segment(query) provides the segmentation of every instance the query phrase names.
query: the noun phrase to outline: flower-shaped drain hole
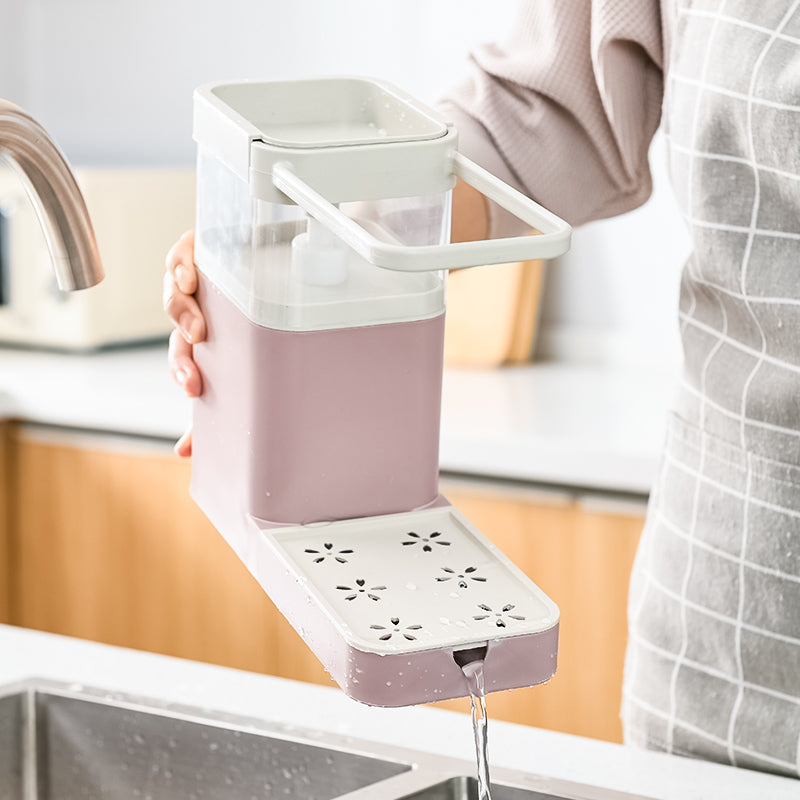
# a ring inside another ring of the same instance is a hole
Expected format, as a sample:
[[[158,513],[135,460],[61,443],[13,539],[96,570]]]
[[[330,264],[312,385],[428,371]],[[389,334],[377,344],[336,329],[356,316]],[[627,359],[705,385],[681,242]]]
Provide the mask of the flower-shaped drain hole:
[[[401,627],[400,621],[398,617],[391,617],[389,626],[378,625],[374,624],[369,627],[374,631],[385,631],[377,637],[381,641],[388,641],[395,635],[399,635],[409,641],[416,641],[416,636],[409,632],[422,630],[422,625],[416,624]]]
[[[478,608],[487,613],[472,616],[475,621],[490,619],[493,615],[495,618],[495,625],[498,627],[506,627],[506,619],[521,621],[526,619],[523,615],[509,613],[515,608],[515,604],[505,604],[500,611],[496,611],[486,604],[479,604]]]
[[[434,531],[426,535],[420,534],[414,531],[410,531],[406,533],[408,540],[401,542],[405,546],[411,546],[421,544],[423,552],[432,552],[432,545],[449,546],[451,542],[441,539],[442,533],[438,531]]]
[[[358,578],[355,582],[355,586],[336,585],[337,590],[343,591],[349,593],[345,596],[345,600],[352,601],[359,597],[359,595],[363,595],[374,601],[378,601],[382,598],[375,593],[386,590],[387,587],[383,585],[370,587],[367,587],[364,579]]]
[[[344,549],[334,550],[334,543],[324,543],[322,550],[310,548],[306,548],[304,552],[314,556],[313,563],[322,563],[330,558],[341,564],[347,563],[347,559],[342,556],[349,555],[355,552],[351,549]]]
[[[466,589],[469,585],[468,581],[472,581],[484,583],[487,579],[474,573],[478,572],[476,567],[470,566],[460,572],[448,567],[442,567],[442,570],[447,574],[435,577],[437,582],[444,582],[452,580],[456,580],[459,588]]]

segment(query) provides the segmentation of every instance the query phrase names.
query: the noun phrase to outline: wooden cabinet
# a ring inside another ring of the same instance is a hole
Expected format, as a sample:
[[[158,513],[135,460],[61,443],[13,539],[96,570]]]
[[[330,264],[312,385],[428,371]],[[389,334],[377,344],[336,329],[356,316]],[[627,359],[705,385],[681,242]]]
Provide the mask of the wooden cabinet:
[[[0,422],[0,623],[10,623],[10,589],[8,577],[11,571],[10,558],[10,541],[8,513],[9,509],[8,499],[9,481],[9,472],[7,464],[8,449],[7,445],[9,424],[4,422]]]
[[[11,434],[9,445],[13,468],[11,528],[12,553],[10,617],[14,624],[98,641],[246,669],[325,682],[325,673],[231,550],[188,496],[189,464],[172,455],[169,445],[88,435],[54,435],[52,431],[24,427]]]
[[[563,494],[548,495],[519,488],[512,489],[484,484],[449,485],[445,480],[442,487],[447,498],[557,603],[560,609],[558,669],[554,678],[546,685],[490,695],[487,699],[488,717],[522,722],[549,729],[617,742],[623,741],[619,712],[627,628],[626,611],[629,575],[644,520],[644,504],[640,501],[632,503]],[[450,701],[449,706],[466,710],[465,701]]]
[[[0,589],[0,616],[3,611],[3,590],[8,594],[6,617],[12,624],[329,685],[327,674],[188,496],[189,464],[176,458],[166,444],[85,434],[61,434],[47,428],[13,427],[6,437],[8,516],[5,548],[0,535],[0,574],[9,578]],[[524,488],[444,481],[442,487],[449,499],[557,602],[562,610],[558,675],[546,686],[490,695],[489,716],[619,742],[618,712],[626,631],[626,600],[628,576],[642,523],[643,507],[593,508],[571,494],[543,495]],[[463,710],[461,700],[443,704]]]

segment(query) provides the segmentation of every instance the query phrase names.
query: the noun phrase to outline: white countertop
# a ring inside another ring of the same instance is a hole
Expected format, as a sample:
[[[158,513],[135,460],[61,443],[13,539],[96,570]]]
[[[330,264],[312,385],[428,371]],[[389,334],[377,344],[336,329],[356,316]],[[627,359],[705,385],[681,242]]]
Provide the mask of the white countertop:
[[[41,678],[274,722],[457,758],[472,763],[474,755],[471,725],[468,716],[430,707],[387,709],[368,707],[352,701],[337,689],[296,682],[0,625],[0,686],[31,678]],[[493,720],[489,694],[489,765],[496,769],[505,768],[667,800],[795,800],[800,794],[800,782],[695,760],[684,759]]]
[[[666,409],[673,393],[674,375],[665,372],[556,363],[492,370],[446,370],[444,375],[440,456],[441,470],[448,472],[646,494],[654,476],[663,433]],[[79,355],[0,348],[0,415],[53,425],[176,440],[190,420],[192,406],[172,382],[166,366],[166,346],[153,346]]]
[[[492,372],[448,371],[445,376],[441,454],[442,467],[450,471],[645,493],[657,459],[671,383],[670,376],[547,364]],[[466,716],[430,707],[380,709],[359,705],[334,688],[321,687],[9,627],[0,625],[0,685],[35,677],[88,686],[404,747],[473,762],[472,726]],[[170,382],[163,346],[80,356],[0,349],[0,415],[60,426],[175,439],[189,420],[190,404]],[[506,768],[668,800],[781,800],[800,797],[799,782],[491,720],[490,695],[490,763],[495,769]]]

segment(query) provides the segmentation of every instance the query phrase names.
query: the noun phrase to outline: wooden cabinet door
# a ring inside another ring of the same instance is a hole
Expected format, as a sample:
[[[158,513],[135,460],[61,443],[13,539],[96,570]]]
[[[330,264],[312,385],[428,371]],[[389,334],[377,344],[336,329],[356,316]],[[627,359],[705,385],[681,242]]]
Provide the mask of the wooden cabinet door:
[[[545,495],[520,489],[443,482],[442,489],[447,498],[557,603],[560,609],[558,668],[555,677],[546,685],[488,695],[487,700],[488,716],[620,743],[622,738],[619,714],[627,623],[626,608],[629,576],[643,522],[644,506],[642,501],[621,503],[562,494]],[[465,701],[447,701],[450,707],[466,710]]]
[[[63,433],[27,426],[14,430],[8,438],[10,483],[9,571],[11,577],[8,621],[27,627],[328,685],[330,678],[188,495],[190,464],[176,458],[167,444]],[[622,739],[618,713],[626,632],[626,602],[629,572],[642,523],[642,509],[598,509],[571,495],[545,496],[526,490],[481,483],[442,482],[447,497],[543,589],[561,608],[558,674],[547,685],[489,695],[487,701],[490,717],[613,741]],[[464,701],[447,701],[447,707],[469,710]]]
[[[166,444],[88,434],[78,436],[25,426],[11,436],[13,471],[11,622],[22,626],[222,665],[330,684],[327,674],[188,495],[190,464],[177,458]]]
[[[8,497],[10,474],[7,463],[8,449],[7,443],[8,433],[11,426],[6,422],[0,422],[0,623],[11,623],[10,602],[11,598],[10,579],[11,574],[10,553],[9,512]]]

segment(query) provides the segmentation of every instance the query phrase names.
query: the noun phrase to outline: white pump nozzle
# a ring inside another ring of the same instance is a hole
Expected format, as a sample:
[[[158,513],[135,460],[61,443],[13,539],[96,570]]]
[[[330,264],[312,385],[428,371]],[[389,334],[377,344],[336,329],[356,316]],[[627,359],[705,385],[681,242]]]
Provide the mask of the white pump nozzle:
[[[347,262],[350,250],[349,246],[323,224],[309,216],[306,232],[295,237],[292,242],[292,269],[295,276],[302,283],[319,286],[334,286],[343,283],[347,277]]]

